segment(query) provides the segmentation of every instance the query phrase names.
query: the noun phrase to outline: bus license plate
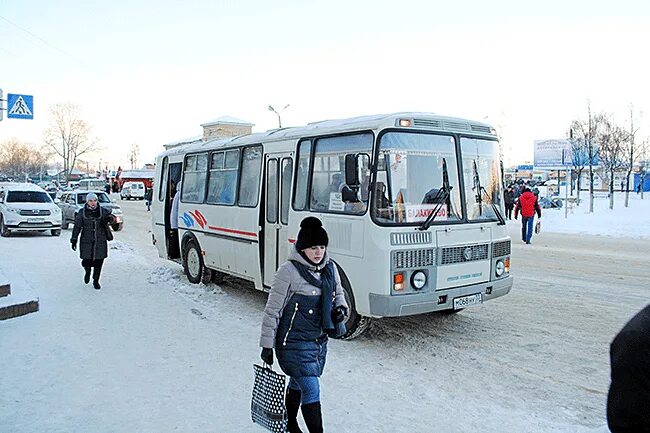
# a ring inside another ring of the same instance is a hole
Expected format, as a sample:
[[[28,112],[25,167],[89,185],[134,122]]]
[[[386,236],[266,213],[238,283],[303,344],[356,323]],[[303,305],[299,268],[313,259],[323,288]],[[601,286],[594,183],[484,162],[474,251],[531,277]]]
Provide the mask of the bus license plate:
[[[482,296],[481,292],[476,294],[457,298],[454,298],[453,303],[453,309],[462,309],[470,306],[477,305],[482,303]]]

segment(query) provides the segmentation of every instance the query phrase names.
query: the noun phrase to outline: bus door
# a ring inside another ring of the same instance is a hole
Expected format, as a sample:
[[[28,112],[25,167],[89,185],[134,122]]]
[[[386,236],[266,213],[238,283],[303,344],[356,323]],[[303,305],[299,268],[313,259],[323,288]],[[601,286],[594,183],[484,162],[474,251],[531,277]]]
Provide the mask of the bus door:
[[[290,248],[288,230],[288,221],[293,168],[293,160],[291,152],[280,154],[268,154],[265,161],[266,165],[265,189],[264,244],[264,284],[269,286],[272,284],[274,275],[279,265],[287,259]]]
[[[178,229],[171,229],[171,213],[172,203],[177,190],[177,186],[181,178],[181,174],[182,162],[163,164],[163,176],[160,194],[160,198],[164,198],[163,208],[164,207],[165,242],[167,258],[179,260],[181,256],[178,234]]]

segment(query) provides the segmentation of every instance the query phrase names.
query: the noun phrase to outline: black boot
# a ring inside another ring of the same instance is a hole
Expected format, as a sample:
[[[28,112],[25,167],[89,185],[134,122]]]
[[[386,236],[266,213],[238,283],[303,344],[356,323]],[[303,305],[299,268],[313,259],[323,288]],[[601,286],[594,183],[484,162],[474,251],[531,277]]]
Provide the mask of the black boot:
[[[84,283],[87,284],[89,283],[91,274],[91,268],[89,267],[84,267],[85,271],[84,279]]]
[[[286,395],[285,402],[288,418],[287,431],[290,433],[303,433],[298,424],[297,420],[297,416],[299,411],[301,400],[301,391],[289,388]]]
[[[93,285],[94,289],[98,290],[101,289],[101,284],[100,286],[99,280],[101,272],[101,266],[95,266],[93,272]]]
[[[322,433],[323,431],[322,420],[321,405],[320,401],[316,402],[302,405],[302,413],[309,432],[310,433]]]

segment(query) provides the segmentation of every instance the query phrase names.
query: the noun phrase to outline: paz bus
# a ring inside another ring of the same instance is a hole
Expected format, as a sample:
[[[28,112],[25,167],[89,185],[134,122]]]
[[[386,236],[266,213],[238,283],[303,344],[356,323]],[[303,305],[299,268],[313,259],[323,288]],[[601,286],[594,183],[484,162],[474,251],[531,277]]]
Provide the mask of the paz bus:
[[[405,316],[437,311],[455,312],[507,294],[514,283],[510,273],[511,244],[503,216],[503,168],[500,162],[496,131],[487,124],[426,113],[397,113],[316,122],[303,126],[186,144],[167,150],[157,157],[152,216],[152,237],[160,256],[181,263],[190,282],[220,282],[226,274],[252,281],[257,289],[268,291],[278,266],[286,259],[295,241],[301,220],[310,214],[320,219],[329,235],[328,253],[338,266],[350,311],[345,339],[361,334],[371,318]],[[177,229],[170,219],[173,199],[179,193]]]

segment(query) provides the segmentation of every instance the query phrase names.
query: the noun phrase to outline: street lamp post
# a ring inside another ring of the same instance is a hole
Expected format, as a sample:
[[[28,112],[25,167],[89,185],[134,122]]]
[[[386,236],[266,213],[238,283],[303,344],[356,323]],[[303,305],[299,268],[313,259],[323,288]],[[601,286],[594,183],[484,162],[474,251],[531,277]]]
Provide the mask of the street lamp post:
[[[278,127],[281,128],[282,128],[281,121],[281,117],[279,113],[275,110],[273,106],[269,105],[268,108],[269,111],[273,112],[277,115],[278,119]],[[288,104],[284,106],[281,111],[283,111],[287,108],[288,108],[290,104]]]

